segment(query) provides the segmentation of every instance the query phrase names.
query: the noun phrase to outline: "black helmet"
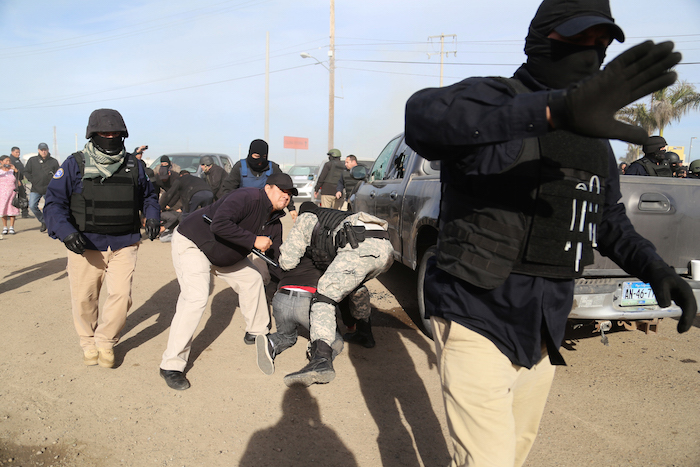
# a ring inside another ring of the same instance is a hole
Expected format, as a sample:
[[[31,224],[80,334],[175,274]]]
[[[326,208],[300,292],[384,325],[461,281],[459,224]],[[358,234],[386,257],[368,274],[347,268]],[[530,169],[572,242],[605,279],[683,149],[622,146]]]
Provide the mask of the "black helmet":
[[[680,158],[678,154],[674,152],[666,152],[665,155],[665,160],[670,164],[676,164],[680,163]]]
[[[122,117],[118,111],[111,109],[98,109],[91,113],[87,127],[86,134],[86,139],[90,139],[95,134],[101,132],[121,132],[123,137],[128,137],[128,131]]]

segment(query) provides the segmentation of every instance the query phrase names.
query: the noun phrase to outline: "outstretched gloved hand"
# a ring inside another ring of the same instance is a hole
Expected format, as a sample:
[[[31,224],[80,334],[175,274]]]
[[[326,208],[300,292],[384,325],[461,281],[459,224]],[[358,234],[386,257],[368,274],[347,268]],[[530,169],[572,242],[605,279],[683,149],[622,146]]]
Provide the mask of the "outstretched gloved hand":
[[[647,131],[639,127],[618,121],[614,117],[618,110],[651,93],[673,84],[677,78],[676,73],[668,70],[681,61],[681,53],[673,52],[674,42],[664,42],[656,45],[650,40],[626,50],[608,64],[605,69],[577,83],[565,90],[551,93],[548,104],[552,123],[555,129],[567,130],[581,135],[599,138],[617,139],[638,144],[644,144],[648,137]]]
[[[73,252],[77,254],[82,255],[85,251],[87,244],[85,237],[79,232],[75,232],[70,234],[64,238],[63,242],[68,249]]]
[[[678,332],[682,333],[689,330],[697,314],[697,303],[694,296],[693,291],[689,284],[678,275],[673,268],[667,265],[662,261],[655,261],[647,267],[648,281],[653,290],[659,305],[664,308],[670,306],[672,300],[683,310],[677,328]]]
[[[160,222],[155,219],[146,219],[145,226],[145,230],[148,237],[152,242],[156,238],[160,232]]]

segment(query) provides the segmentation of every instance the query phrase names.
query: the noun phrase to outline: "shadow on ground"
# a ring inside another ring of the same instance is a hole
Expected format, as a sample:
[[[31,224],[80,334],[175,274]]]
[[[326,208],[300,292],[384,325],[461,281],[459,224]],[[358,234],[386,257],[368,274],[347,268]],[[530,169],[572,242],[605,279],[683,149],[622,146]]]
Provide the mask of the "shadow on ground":
[[[309,392],[307,388],[298,386],[287,389],[282,402],[283,415],[277,424],[271,428],[258,431],[252,435],[239,465],[243,467],[274,466],[303,466],[312,465],[350,467],[358,465],[354,455],[343,443],[333,429],[323,424],[321,420],[319,407],[317,401]]]

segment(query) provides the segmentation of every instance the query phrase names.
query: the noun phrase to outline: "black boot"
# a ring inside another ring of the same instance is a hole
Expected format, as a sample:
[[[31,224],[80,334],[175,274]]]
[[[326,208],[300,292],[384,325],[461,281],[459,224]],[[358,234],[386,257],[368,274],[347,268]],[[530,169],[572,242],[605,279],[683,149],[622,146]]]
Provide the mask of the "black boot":
[[[331,382],[335,377],[335,373],[332,363],[332,349],[328,344],[321,340],[317,340],[311,343],[311,361],[303,368],[299,371],[285,376],[284,381],[288,387],[295,385],[302,385],[307,387],[314,383],[323,384]]]
[[[352,343],[356,343],[367,348],[373,348],[375,345],[375,341],[372,334],[370,318],[366,321],[359,319],[356,324],[356,331],[351,333],[346,333],[343,337],[345,341]]]

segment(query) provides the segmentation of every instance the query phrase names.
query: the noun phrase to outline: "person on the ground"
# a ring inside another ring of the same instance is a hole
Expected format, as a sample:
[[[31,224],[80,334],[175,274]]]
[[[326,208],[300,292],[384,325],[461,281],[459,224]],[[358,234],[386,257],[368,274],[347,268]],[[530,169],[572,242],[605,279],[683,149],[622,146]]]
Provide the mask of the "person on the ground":
[[[297,220],[280,249],[279,265],[284,270],[294,269],[305,255],[310,256],[316,266],[325,271],[319,281],[311,308],[310,321],[311,356],[309,364],[297,372],[285,376],[284,381],[287,386],[300,385],[307,386],[317,383],[328,383],[336,377],[332,364],[332,345],[336,337],[336,305],[365,282],[374,278],[389,268],[393,262],[393,248],[388,239],[387,222],[364,212],[353,213],[318,207],[313,202],[307,202],[303,213]],[[365,309],[356,318],[363,321],[366,330],[371,330],[369,310]]]
[[[213,192],[215,201],[221,198],[224,193],[223,185],[224,181],[228,175],[225,170],[225,169],[215,164],[214,159],[210,156],[203,156],[200,160],[200,165],[202,169],[202,177],[209,185],[212,192]]]
[[[644,156],[630,164],[625,172],[625,175],[642,175],[649,176],[672,177],[672,172],[666,159],[666,148],[667,144],[665,139],[661,136],[650,136],[647,141],[643,144],[643,148]]]
[[[317,199],[320,194],[320,206],[326,208],[339,209],[342,205],[342,201],[336,195],[338,182],[342,178],[342,174],[345,169],[344,163],[340,161],[341,153],[339,149],[331,149],[327,154],[329,160],[325,163],[317,180],[314,191],[314,195]]]
[[[27,162],[25,169],[25,176],[31,184],[31,188],[29,198],[29,208],[40,223],[40,231],[45,233],[46,229],[43,213],[39,207],[40,199],[45,196],[48,185],[52,178],[59,168],[59,164],[57,160],[50,155],[48,146],[45,142],[38,145],[38,155],[31,157]]]
[[[223,183],[222,191],[224,194],[240,188],[251,187],[262,188],[266,183],[267,178],[274,174],[284,173],[278,164],[268,159],[268,155],[269,147],[267,142],[261,139],[255,139],[250,144],[247,157],[236,162]],[[288,210],[291,216],[292,220],[296,220],[297,212],[293,200],[290,200]]]
[[[698,311],[691,287],[656,253],[654,246],[635,231],[622,206],[617,162],[607,139],[615,138],[641,145],[648,140],[646,130],[615,120],[614,115],[621,108],[654,91],[670,85],[678,78],[670,69],[681,60],[672,43],[655,44],[649,40],[626,51],[600,71],[607,47],[613,39],[623,42],[624,35],[611,16],[608,0],[543,0],[532,20],[525,46],[528,61],[510,78],[470,78],[448,87],[420,90],[407,101],[405,121],[406,144],[429,160],[441,160],[442,190],[437,255],[428,262],[424,291],[426,312],[430,316],[450,435],[454,446],[452,466],[522,466],[534,441],[554,375],[554,365],[565,363],[559,351],[573,301],[574,279],[582,276],[583,268],[593,262],[595,248],[631,274],[650,284],[661,307],[670,306],[672,299],[682,310],[677,331],[688,331]]]
[[[185,219],[189,214],[202,207],[212,204],[214,200],[214,196],[207,182],[201,178],[190,174],[187,170],[180,171],[178,179],[174,182],[169,190],[161,197],[160,202],[161,211],[168,209],[178,201],[180,201],[182,208],[181,221]]]
[[[172,235],[172,258],[180,289],[175,313],[170,329],[167,346],[160,365],[160,374],[171,389],[184,390],[191,386],[184,373],[187,364],[195,331],[207,306],[212,272],[226,281],[237,294],[240,308],[246,324],[244,342],[249,345],[255,344],[256,335],[267,334],[270,318],[262,277],[259,271],[247,257],[254,248],[263,254],[269,251],[274,258],[275,253],[272,248],[281,244],[282,236],[282,226],[280,220],[292,196],[298,194],[288,174],[271,174],[263,188],[250,187],[238,189],[183,220]]]
[[[18,190],[18,185],[19,169],[12,164],[9,156],[5,155],[0,157],[0,216],[2,216],[2,235],[8,234],[13,235],[16,233],[14,228],[16,216],[20,214],[19,208],[13,205],[12,202]]]
[[[25,167],[21,160],[20,155],[20,148],[15,146],[11,148],[10,161],[14,167],[18,169],[17,177],[18,175],[19,188],[18,192],[20,197],[27,201],[27,205],[20,208],[21,212],[21,218],[28,218],[30,217],[29,213],[28,200],[25,183],[24,184],[25,172]]]
[[[134,156],[126,152],[123,140],[128,137],[128,130],[120,113],[112,109],[99,109],[91,112],[86,131],[87,142],[82,150],[69,156],[56,172],[47,188],[44,212],[49,235],[62,241],[66,245],[68,258],[67,270],[70,287],[73,319],[83,353],[83,363],[89,366],[98,365],[111,369],[115,365],[114,347],[118,342],[132,303],[132,283],[141,237],[141,213],[146,218],[145,229],[149,240],[156,239],[160,219],[156,193],[142,166]],[[100,309],[100,291],[107,292],[107,297]]]

